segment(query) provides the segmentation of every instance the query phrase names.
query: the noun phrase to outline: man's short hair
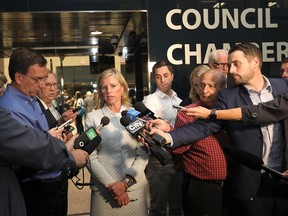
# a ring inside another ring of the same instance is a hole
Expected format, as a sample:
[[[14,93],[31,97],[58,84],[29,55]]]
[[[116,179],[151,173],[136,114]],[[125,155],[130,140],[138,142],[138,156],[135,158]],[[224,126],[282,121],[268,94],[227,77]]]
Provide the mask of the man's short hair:
[[[155,74],[155,70],[161,67],[166,66],[167,66],[167,67],[172,74],[173,72],[173,70],[172,65],[165,61],[160,61],[156,62],[152,68],[153,78]]]

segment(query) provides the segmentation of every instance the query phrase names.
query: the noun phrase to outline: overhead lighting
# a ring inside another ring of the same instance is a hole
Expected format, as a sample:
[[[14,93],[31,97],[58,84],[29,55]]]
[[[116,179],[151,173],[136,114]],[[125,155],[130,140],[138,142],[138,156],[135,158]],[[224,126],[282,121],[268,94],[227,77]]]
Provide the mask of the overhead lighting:
[[[97,37],[92,37],[91,39],[90,37],[91,44],[94,45],[98,44],[99,40]]]
[[[89,34],[94,35],[99,35],[104,33],[100,31],[99,31],[94,31]]]
[[[218,3],[220,2],[216,3],[213,7],[214,8],[219,8],[224,6],[226,4],[224,2]]]
[[[97,54],[98,52],[98,48],[95,48],[95,47],[91,49],[92,54]]]

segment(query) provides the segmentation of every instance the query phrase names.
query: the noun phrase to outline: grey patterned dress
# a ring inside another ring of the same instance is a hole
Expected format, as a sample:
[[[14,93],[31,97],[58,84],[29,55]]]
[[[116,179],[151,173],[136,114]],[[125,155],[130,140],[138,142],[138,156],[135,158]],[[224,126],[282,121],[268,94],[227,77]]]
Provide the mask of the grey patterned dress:
[[[121,115],[121,111],[129,109],[126,107],[122,106],[119,113],[113,113],[106,105],[101,109],[96,110],[87,114],[86,123],[86,128],[91,127],[91,126],[96,128],[100,124],[102,116],[106,116],[110,118],[110,123],[101,129],[101,135],[102,141],[95,151],[90,156],[90,162],[87,166],[91,174],[91,181],[93,184],[91,187],[92,192],[91,197],[91,211],[90,215],[97,216],[107,215],[108,216],[114,216],[128,215],[135,216],[148,215],[147,207],[146,186],[147,182],[144,172],[146,166],[148,162],[148,154],[146,149],[141,142],[139,142],[133,138],[120,122]],[[130,199],[136,200],[125,206],[119,207],[117,203],[107,191],[106,186],[111,183],[122,180],[126,174],[133,176],[137,182],[127,190]]]

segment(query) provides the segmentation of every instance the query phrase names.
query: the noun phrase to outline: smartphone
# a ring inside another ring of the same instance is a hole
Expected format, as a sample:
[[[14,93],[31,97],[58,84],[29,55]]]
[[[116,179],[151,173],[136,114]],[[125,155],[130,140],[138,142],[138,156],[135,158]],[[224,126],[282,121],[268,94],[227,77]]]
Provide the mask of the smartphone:
[[[73,113],[78,112],[81,108],[82,107],[77,107],[72,110]]]
[[[61,128],[66,126],[70,124],[72,121],[72,119],[70,119],[61,125],[57,127],[57,129],[61,129]]]
[[[65,125],[64,128],[63,134],[64,132],[66,136],[67,135],[72,132],[72,131],[76,128],[72,126],[68,124],[69,125]]]
[[[185,107],[178,105],[174,105],[173,103],[173,107],[179,110],[182,109],[187,109]]]

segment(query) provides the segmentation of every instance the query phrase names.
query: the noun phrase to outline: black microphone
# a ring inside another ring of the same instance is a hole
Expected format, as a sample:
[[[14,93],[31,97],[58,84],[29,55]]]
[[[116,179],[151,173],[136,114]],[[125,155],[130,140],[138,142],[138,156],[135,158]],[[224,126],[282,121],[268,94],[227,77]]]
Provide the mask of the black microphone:
[[[100,143],[102,139],[101,138],[97,131],[98,130],[99,130],[106,125],[110,123],[110,119],[106,116],[104,116],[101,120],[101,122],[99,126],[96,129],[93,127],[88,128],[85,132],[78,136],[74,142],[74,148],[77,149],[81,149],[85,150],[88,154],[91,154]]]
[[[147,143],[152,154],[154,154],[157,159],[159,160],[162,165],[166,165],[171,159],[171,154],[164,149],[161,145],[160,143],[154,142],[156,141],[150,139],[145,135],[144,135],[142,131],[145,130],[145,124],[144,122],[140,120],[135,120],[133,123],[131,120],[128,116],[122,116],[120,120],[121,124],[125,127],[126,127],[127,131],[135,137],[137,138],[139,136],[144,139],[145,142]]]
[[[154,112],[153,112],[146,107],[142,102],[136,102],[134,106],[135,110],[139,111],[141,113],[137,116],[140,117],[147,117],[151,119],[158,119],[155,116]]]
[[[249,168],[257,171],[262,169],[271,174],[278,177],[283,178],[285,179],[281,172],[266,166],[261,158],[253,154],[243,150],[237,148],[232,146],[225,146],[223,147],[222,148],[224,153],[226,153],[226,154]]]
[[[109,117],[105,116],[103,117],[102,118],[100,124],[96,129],[97,131],[101,129],[103,127],[109,124],[110,122],[110,121]]]

